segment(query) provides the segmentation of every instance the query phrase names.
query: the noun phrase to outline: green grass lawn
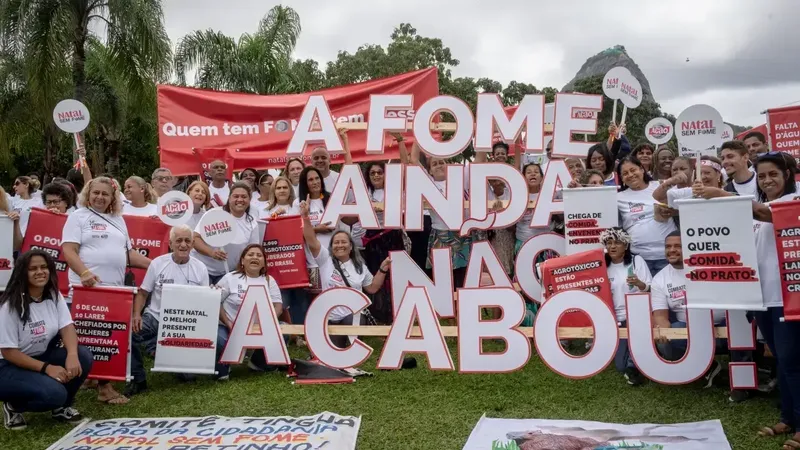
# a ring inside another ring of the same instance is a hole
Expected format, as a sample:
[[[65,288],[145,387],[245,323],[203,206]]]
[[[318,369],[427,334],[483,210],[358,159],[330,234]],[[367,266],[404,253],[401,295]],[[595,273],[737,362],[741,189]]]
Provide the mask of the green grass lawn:
[[[88,417],[95,419],[122,417],[307,415],[325,411],[346,415],[362,415],[358,444],[359,450],[460,450],[483,413],[490,417],[572,419],[626,423],[668,423],[720,419],[733,449],[779,449],[783,439],[766,439],[755,437],[759,427],[775,423],[779,415],[772,399],[756,398],[737,405],[728,403],[725,385],[705,390],[695,386],[668,387],[650,383],[640,387],[629,387],[612,367],[592,379],[579,381],[563,378],[549,371],[534,355],[524,370],[512,374],[472,375],[429,371],[425,368],[387,372],[376,371],[373,378],[360,378],[352,385],[292,385],[283,373],[260,374],[249,372],[245,366],[234,367],[230,382],[219,383],[206,378],[194,383],[180,384],[169,374],[149,374],[149,391],[134,398],[130,404],[123,406],[102,405],[95,401],[95,391],[80,391],[76,406]],[[46,414],[27,414],[29,428],[18,433],[0,429],[0,449],[44,449],[70,430],[70,426],[54,424]],[[362,369],[373,370],[379,353],[380,340],[366,339],[376,351]],[[289,348],[293,356],[302,357],[308,354],[306,349]],[[451,341],[451,353],[457,363],[455,344]]]

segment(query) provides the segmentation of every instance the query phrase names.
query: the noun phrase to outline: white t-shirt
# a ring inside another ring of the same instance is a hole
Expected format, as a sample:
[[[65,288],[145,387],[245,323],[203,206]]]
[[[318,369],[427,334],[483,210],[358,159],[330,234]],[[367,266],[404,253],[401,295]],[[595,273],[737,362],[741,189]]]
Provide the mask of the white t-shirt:
[[[767,222],[762,222],[753,220],[756,250],[758,261],[759,279],[762,292],[763,301],[765,307],[779,307],[783,306],[781,280],[779,268],[776,264],[778,256],[775,235],[774,224]],[[771,202],[764,203],[767,205],[774,203],[791,201],[800,194],[793,193],[781,197]]]
[[[297,185],[292,185],[292,188],[294,192],[294,197],[295,199],[299,198],[299,184]]]
[[[535,228],[529,227],[534,213],[534,209],[526,209],[526,210],[521,219],[517,222],[515,235],[517,240],[524,243],[532,237],[550,231],[549,227],[541,227]],[[528,200],[529,202],[533,201],[534,203],[538,198],[539,193],[529,193]]]
[[[632,287],[627,284],[627,278],[631,272],[634,274],[643,282],[647,285],[650,285],[652,280],[650,272],[644,259],[638,255],[634,255],[633,266],[622,263],[616,264],[612,263],[608,265],[608,275],[610,283],[616,318],[620,322],[626,320],[626,294],[642,292],[636,286]]]
[[[321,223],[321,219],[325,208],[321,199],[312,199],[309,203],[309,220],[313,226],[317,226]],[[333,236],[334,231],[343,229],[347,230],[340,220],[335,226],[335,230],[329,233],[317,233],[316,236],[323,248],[327,249]],[[295,199],[292,207],[296,209],[299,215],[299,200]]]
[[[667,191],[667,205],[673,208],[677,208],[677,205],[675,203],[676,200],[687,199],[693,198],[692,187],[682,188],[673,187]]]
[[[124,279],[127,262],[127,251],[131,249],[127,227],[125,222],[121,215],[115,216],[97,213],[92,208],[81,208],[69,215],[62,231],[62,242],[80,244],[79,256],[84,265],[99,278],[101,286],[120,286],[124,285]],[[80,276],[70,268],[68,274],[69,284],[80,284]]]
[[[21,234],[24,236],[28,225],[31,208],[35,207],[40,208],[44,208],[41,195],[33,196],[29,199],[23,199],[18,196],[13,197],[13,204],[9,203],[13,210],[20,214],[19,225]]]
[[[258,219],[265,219],[269,217],[268,211],[269,209],[269,201],[261,201],[258,196],[253,196],[250,205],[250,212],[252,216]]]
[[[325,188],[328,193],[332,192],[339,177],[339,173],[330,169],[330,174],[323,179]]]
[[[332,258],[327,248],[323,247],[315,259],[319,266],[322,291],[339,287],[348,287],[342,276],[347,277],[350,287],[363,292],[363,288],[370,285],[373,281],[373,276],[365,264],[362,264],[362,269],[360,274],[351,260],[340,264],[342,274],[336,269]],[[330,314],[329,319],[336,321],[340,320],[351,313],[350,309],[340,306],[333,309]]]
[[[141,285],[142,289],[152,294],[150,304],[145,309],[157,319],[160,319],[161,301],[163,284],[169,284],[196,286],[209,286],[208,272],[206,266],[197,259],[190,257],[188,262],[184,264],[179,264],[173,261],[172,254],[166,254],[153,259],[146,273]]]
[[[276,205],[267,211],[267,217],[269,217],[273,214],[280,209],[283,209],[283,213],[278,216],[285,216],[298,215],[300,214],[299,207],[299,203],[295,203],[291,205]]]
[[[736,192],[741,196],[745,196],[750,195],[757,199],[758,198],[757,187],[757,177],[755,173],[752,173],[752,176],[744,183],[737,183],[735,180],[731,179],[731,182]]]
[[[432,229],[442,231],[449,229],[437,212],[432,209],[430,211]],[[464,171],[464,181],[463,179],[464,192],[463,199],[469,199],[469,166],[465,166]],[[439,181],[433,180],[434,183],[439,191],[443,194],[447,191],[447,180]],[[465,208],[463,215],[465,219],[469,217],[469,209]]]
[[[141,216],[150,217],[158,215],[158,209],[156,204],[147,203],[145,207],[136,207],[129,203],[123,204],[122,213],[124,215]]]
[[[631,251],[648,260],[658,260],[665,259],[664,248],[664,241],[667,235],[677,229],[671,217],[664,223],[655,220],[654,213],[654,206],[656,202],[653,196],[654,190],[658,187],[659,183],[655,181],[650,183],[648,187],[642,190],[636,191],[629,188],[617,194],[617,201],[623,229],[631,235]]]
[[[370,193],[370,200],[374,203],[385,203],[385,189],[376,189]],[[375,211],[376,217],[380,226],[382,227],[384,223],[384,211]]]
[[[18,314],[11,309],[8,302],[0,306],[0,349],[17,349],[26,355],[33,357],[43,354],[46,350],[50,342],[57,334],[59,330],[73,323],[66,301],[60,293],[55,293],[50,296],[57,296],[55,300],[44,300],[40,302],[31,302],[29,306],[29,320],[23,324]],[[0,351],[0,360],[4,359]]]
[[[213,186],[213,182],[209,184],[209,188],[211,196],[211,200],[212,206],[217,207],[222,207],[227,203],[230,192],[230,186],[227,180],[222,188],[217,188]]]
[[[223,290],[223,295],[222,306],[228,319],[232,322],[236,319],[239,309],[244,299],[245,294],[249,286],[266,286],[272,303],[277,303],[282,304],[282,300],[280,290],[274,278],[270,277],[268,282],[265,276],[260,276],[256,278],[251,278],[239,273],[232,272],[227,274],[220,280],[218,284]]]
[[[197,225],[205,213],[206,212],[205,210],[201,208],[201,210],[197,213],[193,213],[186,225],[193,229],[195,229]]]
[[[651,285],[651,301],[652,311],[664,310],[668,310],[674,314],[677,321],[687,323],[686,302],[686,275],[688,271],[686,268],[678,269],[669,264],[653,277]],[[725,310],[713,310],[713,319],[715,324],[719,324],[725,317]]]
[[[504,201],[508,201],[511,199],[511,195],[510,190],[506,187],[501,195],[497,196],[494,191],[490,186],[487,191],[487,201],[492,202],[499,200]]]
[[[259,236],[259,229],[257,220],[255,217],[244,214],[238,218],[234,217],[234,222],[239,231],[232,243],[221,248],[227,253],[227,262],[229,270],[234,270],[239,262],[242,251],[250,244],[256,244],[261,243],[262,236]],[[219,276],[226,273],[225,266],[225,261],[221,261],[201,254],[195,250],[192,250],[191,255],[206,265],[209,274],[213,276]],[[198,224],[194,231],[199,234],[202,232]]]

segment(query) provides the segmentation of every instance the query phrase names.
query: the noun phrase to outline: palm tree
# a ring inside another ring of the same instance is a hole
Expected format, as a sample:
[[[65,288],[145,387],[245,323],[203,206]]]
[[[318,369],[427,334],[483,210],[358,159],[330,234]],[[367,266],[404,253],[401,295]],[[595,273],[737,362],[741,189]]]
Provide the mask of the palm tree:
[[[171,52],[170,43],[163,25],[163,14],[160,0],[0,0],[0,40],[9,51],[24,58],[25,80],[35,110],[40,114],[47,114],[44,127],[45,143],[45,170],[52,175],[56,140],[47,137],[55,131],[50,116],[54,105],[66,95],[81,101],[85,100],[88,90],[87,69],[87,54],[96,43],[102,43],[106,52],[104,58],[126,87],[132,99],[147,99],[154,82],[166,81],[170,73]]]
[[[185,36],[178,42],[174,62],[174,67],[179,84],[185,85],[187,72],[195,71],[195,85],[203,88],[265,94],[288,92],[295,90],[296,83],[291,72],[292,61],[291,56],[301,29],[299,15],[290,7],[278,5],[271,9],[259,24],[258,30],[253,34],[244,33],[238,41],[215,30],[196,31]]]

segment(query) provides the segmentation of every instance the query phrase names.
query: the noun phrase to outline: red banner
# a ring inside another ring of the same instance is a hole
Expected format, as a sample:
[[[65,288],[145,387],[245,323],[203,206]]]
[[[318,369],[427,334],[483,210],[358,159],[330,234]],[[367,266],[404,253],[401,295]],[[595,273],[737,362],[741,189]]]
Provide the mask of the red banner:
[[[800,161],[800,106],[788,107],[768,110],[767,119],[767,123],[769,130],[769,136],[770,150],[775,151],[786,152],[794,156],[796,160]]]
[[[770,205],[773,220],[780,273],[785,320],[800,321],[800,201],[774,203]]]
[[[130,326],[133,302],[133,290],[128,288],[111,288],[74,286],[73,291],[72,313],[79,344],[88,348],[94,354],[94,364],[88,378],[118,381],[127,381],[129,373]]]
[[[67,264],[63,256],[61,244],[62,232],[67,219],[67,215],[57,214],[43,209],[35,208],[31,208],[28,225],[21,249],[21,254],[32,249],[39,249],[44,251],[51,255],[55,261],[58,277],[59,289],[63,295],[67,295],[69,291],[68,270]]]
[[[192,155],[192,148],[222,148],[232,150],[234,157],[233,170],[238,171],[248,167],[259,169],[284,167],[286,158],[285,152],[295,127],[310,95],[324,95],[336,123],[367,122],[370,96],[374,94],[413,94],[414,109],[408,111],[386,112],[412,118],[415,111],[427,100],[438,95],[438,77],[436,68],[428,68],[395,76],[308,93],[266,96],[240,93],[214,91],[165,85],[158,85],[158,113],[161,166],[170,168],[175,175],[192,175],[197,173],[195,159]],[[349,140],[354,161],[398,159],[398,146],[388,138],[385,154],[369,155],[365,153],[366,131],[352,131]],[[343,163],[343,155],[332,155],[332,163]],[[304,157],[311,160],[308,148]]]
[[[305,248],[302,227],[302,217],[296,216],[281,217],[269,220],[263,239],[263,246],[267,254],[267,274],[275,279],[281,289],[304,287],[309,287],[309,279],[306,264]]]
[[[543,296],[547,299],[560,292],[570,290],[581,289],[596,295],[605,302],[613,314],[614,308],[603,248],[546,260],[542,265],[542,284],[544,288]],[[593,325],[585,313],[576,311],[565,314],[561,319],[559,326],[564,327],[587,327]]]
[[[171,227],[163,223],[160,219],[148,217],[128,215],[123,215],[128,231],[132,247],[144,256],[152,260],[153,259],[169,252],[169,232]],[[144,279],[146,269],[133,268],[132,270],[135,276],[136,285],[138,286]]]
[[[233,157],[228,149],[196,148],[193,149],[193,153],[198,163],[197,173],[199,174],[202,180],[210,180],[211,178],[210,166],[213,161],[220,160],[226,164],[226,180],[233,180]]]

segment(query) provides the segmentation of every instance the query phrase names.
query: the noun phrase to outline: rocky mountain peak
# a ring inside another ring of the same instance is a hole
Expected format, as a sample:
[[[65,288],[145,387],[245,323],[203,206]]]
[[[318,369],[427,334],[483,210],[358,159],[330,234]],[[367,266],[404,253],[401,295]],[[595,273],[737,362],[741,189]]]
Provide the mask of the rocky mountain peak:
[[[618,66],[622,66],[626,68],[635,76],[642,86],[644,101],[655,102],[648,80],[639,67],[628,54],[624,46],[620,45],[616,46],[606,49],[587,59],[573,79],[562,88],[562,92],[571,92],[574,88],[576,81],[580,79],[597,75],[603,76],[612,68]]]

